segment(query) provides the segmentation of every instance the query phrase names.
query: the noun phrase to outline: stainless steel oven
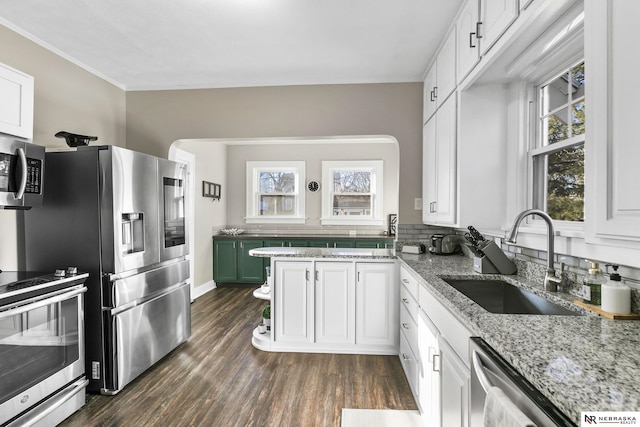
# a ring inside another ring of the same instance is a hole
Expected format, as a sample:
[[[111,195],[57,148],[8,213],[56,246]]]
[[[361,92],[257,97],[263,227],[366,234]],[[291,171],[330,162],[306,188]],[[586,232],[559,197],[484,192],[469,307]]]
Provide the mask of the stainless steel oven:
[[[62,277],[51,274],[46,275],[22,272],[1,272],[0,280],[0,426],[55,426],[85,404],[85,390],[87,382],[85,375],[83,298],[87,289],[84,284],[88,274],[73,274]]]
[[[45,150],[43,146],[33,144],[23,139],[7,135],[0,134],[0,209],[27,209],[33,206],[43,206],[43,182]]]

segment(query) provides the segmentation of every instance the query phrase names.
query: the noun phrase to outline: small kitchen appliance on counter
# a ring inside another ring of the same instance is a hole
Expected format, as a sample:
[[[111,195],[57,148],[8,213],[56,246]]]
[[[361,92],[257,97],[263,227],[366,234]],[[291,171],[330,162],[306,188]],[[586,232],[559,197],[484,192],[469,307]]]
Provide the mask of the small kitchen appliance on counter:
[[[457,241],[457,237],[458,236],[454,235],[435,234],[431,236],[431,245],[429,248],[429,252],[433,254],[442,255],[449,255],[457,253],[459,250],[459,245]]]

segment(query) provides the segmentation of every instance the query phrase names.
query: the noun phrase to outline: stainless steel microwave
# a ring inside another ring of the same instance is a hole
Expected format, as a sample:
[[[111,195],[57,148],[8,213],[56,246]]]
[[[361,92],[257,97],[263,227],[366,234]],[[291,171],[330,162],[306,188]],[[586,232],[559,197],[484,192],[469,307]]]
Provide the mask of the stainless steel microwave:
[[[30,143],[26,140],[8,135],[0,134],[0,209],[28,209],[35,206],[43,206],[43,182],[45,151],[44,147]]]

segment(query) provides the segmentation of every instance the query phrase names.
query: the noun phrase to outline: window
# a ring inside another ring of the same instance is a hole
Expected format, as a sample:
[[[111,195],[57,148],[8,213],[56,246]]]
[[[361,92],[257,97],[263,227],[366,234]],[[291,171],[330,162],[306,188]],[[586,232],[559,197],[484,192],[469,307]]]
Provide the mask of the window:
[[[305,212],[304,189],[301,185],[305,178],[305,161],[266,161],[262,162],[247,161],[247,210],[246,223],[305,223]]]
[[[382,215],[383,161],[322,161],[323,186],[322,201],[322,224],[329,225],[351,224],[356,225],[384,225]]]
[[[585,98],[584,94],[585,84],[584,61],[565,70],[550,80],[537,87],[537,129],[534,148],[529,151],[529,156],[532,167],[533,189],[533,207],[546,211],[555,220],[584,222],[584,155],[585,133]]]

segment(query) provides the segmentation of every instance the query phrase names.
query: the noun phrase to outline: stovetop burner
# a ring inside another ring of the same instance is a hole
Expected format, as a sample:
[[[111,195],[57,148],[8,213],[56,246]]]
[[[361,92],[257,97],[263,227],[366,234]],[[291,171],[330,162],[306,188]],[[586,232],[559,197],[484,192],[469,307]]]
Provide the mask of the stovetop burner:
[[[79,282],[84,282],[89,275],[86,273],[76,273],[60,275],[65,270],[59,270],[54,273],[38,272],[12,271],[4,271],[0,272],[0,305],[10,303],[42,294],[69,286],[72,286]],[[77,271],[74,269],[68,269],[67,271]]]

